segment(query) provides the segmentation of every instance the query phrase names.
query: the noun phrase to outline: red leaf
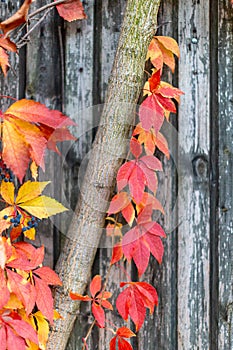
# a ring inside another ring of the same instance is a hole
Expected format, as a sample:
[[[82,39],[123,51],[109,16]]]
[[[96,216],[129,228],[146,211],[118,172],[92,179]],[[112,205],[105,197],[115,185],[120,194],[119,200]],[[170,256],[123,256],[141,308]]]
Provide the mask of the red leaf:
[[[129,282],[127,283],[121,283],[120,286],[122,287],[128,284],[128,287],[124,291],[120,293],[116,301],[117,309],[123,319],[127,320],[129,315],[131,317],[136,327],[136,332],[140,329],[144,321],[145,317],[145,308],[149,308],[152,313],[154,309],[154,305],[158,305],[158,298],[157,293],[154,287],[153,287],[147,283],[143,282]]]
[[[123,256],[123,252],[121,243],[116,244],[113,248],[112,252],[112,256],[110,264],[112,265],[121,260]]]
[[[44,156],[48,141],[55,129],[60,129],[74,124],[71,120],[60,112],[55,110],[51,111],[44,105],[31,100],[23,99],[12,104],[4,114],[2,117],[3,121],[2,126],[3,140],[3,157],[6,164],[15,174],[21,182],[25,174],[31,159],[38,165],[44,168]],[[52,140],[55,144],[56,138]],[[67,133],[65,139],[68,139]],[[69,139],[73,139],[72,135]]]
[[[133,170],[129,179],[129,186],[130,192],[132,195],[136,203],[140,203],[142,199],[144,193],[146,178],[145,180],[145,175],[141,168],[136,164]]]
[[[126,341],[123,338],[123,337],[128,338],[132,338],[130,337],[136,336],[131,330],[126,327],[122,327],[117,330],[116,335],[110,342],[110,350],[116,350],[116,344],[118,341],[118,349],[121,350],[133,350],[131,345]]]
[[[52,325],[53,323],[53,299],[51,291],[47,284],[42,280],[41,279],[34,276],[35,286],[37,294],[36,303],[38,308],[42,313],[49,321]]]
[[[109,215],[114,214],[121,211],[124,208],[128,206],[131,201],[131,200],[127,192],[121,192],[117,194],[112,198],[108,211],[108,213]]]
[[[28,306],[30,298],[30,283],[27,283],[20,275],[15,272],[12,271],[8,269],[7,270],[8,283],[10,284],[10,288],[11,290],[18,298],[22,302],[25,307],[26,311],[28,311]]]
[[[164,110],[154,97],[153,95],[149,95],[143,102],[140,106],[139,111],[139,117],[142,124],[143,129],[147,131],[149,131],[151,127],[154,127],[156,133],[159,131],[162,126],[164,119]]]
[[[15,350],[17,349],[24,350],[26,349],[26,345],[25,340],[15,334],[11,329],[11,328],[7,326],[6,329],[7,339],[6,337],[7,345],[7,350]]]
[[[129,261],[133,259],[138,269],[139,277],[143,274],[148,266],[150,253],[156,258],[159,263],[161,263],[164,251],[163,245],[160,237],[164,237],[166,236],[161,226],[155,222],[151,221],[152,204],[147,207],[145,207],[139,215],[137,222],[137,226],[127,232],[124,236],[122,240],[122,246],[123,252],[125,256]]]
[[[6,348],[6,330],[5,326],[2,326],[0,329],[0,343],[3,350],[7,349]]]
[[[37,335],[35,331],[31,325],[26,322],[22,320],[16,320],[12,319],[11,321],[8,321],[8,324],[15,330],[18,335],[25,339],[27,339],[35,343],[36,344],[38,344],[38,340]]]
[[[57,285],[61,286],[62,284],[61,280],[60,279],[56,273],[51,269],[49,267],[43,266],[43,267],[36,269],[33,273],[40,277],[44,282],[50,285]]]
[[[93,302],[92,305],[92,312],[95,318],[99,324],[102,329],[105,325],[105,314],[103,308],[99,305],[97,303]]]
[[[130,147],[131,153],[135,156],[133,157],[137,158],[141,155],[142,151],[142,147],[138,140],[133,137],[132,137],[130,141]]]
[[[60,16],[64,18],[66,20],[70,22],[75,20],[87,18],[86,14],[85,14],[83,6],[81,1],[79,0],[70,0],[63,4],[57,5],[56,6],[57,9]]]
[[[122,293],[120,293],[116,301],[116,306],[118,311],[124,320],[127,320],[129,315],[130,316],[136,327],[136,331],[138,331],[141,327],[143,323],[145,318],[146,312],[142,298],[137,288],[136,288],[132,285],[129,286],[129,287],[125,289]]]
[[[111,339],[110,344],[110,350],[116,350],[116,341],[117,337],[115,335],[115,337]]]
[[[101,291],[101,276],[99,275],[95,275],[90,284],[90,290],[92,297],[95,297],[96,294]]]
[[[118,337],[118,350],[133,350],[133,349],[130,343],[127,342],[127,341],[120,337]]]
[[[133,170],[135,165],[135,161],[129,161],[122,165],[119,170],[117,176],[117,182],[118,190],[121,191],[128,183],[129,178]]]

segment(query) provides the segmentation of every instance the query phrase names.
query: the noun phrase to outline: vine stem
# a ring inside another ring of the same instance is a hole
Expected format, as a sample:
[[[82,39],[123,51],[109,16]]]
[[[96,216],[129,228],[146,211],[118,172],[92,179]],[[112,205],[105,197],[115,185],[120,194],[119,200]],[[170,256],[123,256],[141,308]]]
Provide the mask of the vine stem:
[[[49,4],[45,5],[31,13],[31,14],[28,15],[28,19],[30,19],[38,14],[43,11],[47,9],[49,9],[55,6],[63,3],[69,1],[67,0],[58,0],[56,1],[55,1]]]

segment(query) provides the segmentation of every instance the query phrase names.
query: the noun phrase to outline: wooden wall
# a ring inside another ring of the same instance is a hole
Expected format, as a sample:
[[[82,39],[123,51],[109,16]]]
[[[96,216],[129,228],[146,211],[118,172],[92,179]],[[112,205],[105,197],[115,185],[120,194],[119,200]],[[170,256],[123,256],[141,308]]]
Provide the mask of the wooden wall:
[[[159,267],[153,258],[144,277],[157,288],[159,295],[159,305],[154,315],[148,316],[145,324],[133,344],[135,350],[233,350],[233,220],[233,160],[232,156],[233,148],[233,11],[229,0],[167,0],[162,2],[159,17],[159,34],[172,36],[178,40],[182,52],[175,78],[166,70],[166,77],[186,93],[182,98],[178,117],[172,116],[171,120],[178,133],[173,132],[169,139],[171,144],[172,158],[169,162],[164,161],[165,173],[160,182],[165,201],[166,215],[161,221],[168,233],[163,264]],[[88,19],[64,24],[53,10],[32,36],[27,48],[22,49],[19,56],[12,55],[12,67],[6,79],[1,78],[1,94],[21,98],[25,96],[44,103],[50,107],[60,109],[75,120],[79,126],[72,131],[80,140],[63,148],[66,157],[62,159],[49,155],[46,160],[47,172],[45,176],[41,173],[40,178],[52,179],[54,183],[49,193],[74,208],[78,195],[79,170],[82,160],[90,149],[95,131],[96,118],[91,107],[103,103],[121,26],[126,0],[86,0],[84,4]],[[46,263],[52,267],[57,258],[70,218],[70,214],[57,217],[53,223],[49,221],[41,225],[37,243],[46,246]],[[90,310],[83,306],[66,350],[81,350],[81,337],[85,335],[91,320]],[[90,349],[107,350],[111,334],[103,330],[96,330],[89,342]],[[98,249],[93,274],[104,274],[110,255],[110,249]],[[19,1],[1,1],[1,19],[6,18],[18,8]],[[108,289],[116,288],[123,277],[122,272],[115,269]],[[120,325],[121,320],[117,315],[109,316],[109,321]],[[128,270],[133,279],[137,279],[133,265]],[[47,1],[37,0],[33,7],[39,7]],[[8,101],[1,99],[1,109],[5,110]]]

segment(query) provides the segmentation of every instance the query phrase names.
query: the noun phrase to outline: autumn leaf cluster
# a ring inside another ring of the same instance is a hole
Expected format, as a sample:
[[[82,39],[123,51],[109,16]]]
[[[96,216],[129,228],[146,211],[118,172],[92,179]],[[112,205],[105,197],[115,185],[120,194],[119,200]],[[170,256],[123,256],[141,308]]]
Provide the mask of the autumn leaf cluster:
[[[104,309],[112,310],[112,306],[107,300],[112,294],[105,291],[105,287],[101,287],[101,277],[97,274],[90,283],[90,295],[83,296],[73,292],[69,293],[72,299],[91,302],[95,325],[109,329],[115,334],[110,343],[110,350],[133,350],[129,340],[143,326],[147,308],[151,315],[158,304],[158,296],[155,287],[141,280],[148,266],[151,254],[161,265],[164,251],[163,240],[167,236],[160,224],[152,219],[154,211],[159,211],[164,215],[164,208],[156,197],[158,186],[158,178],[157,173],[163,171],[162,161],[154,155],[157,149],[169,159],[169,148],[168,143],[161,130],[165,118],[168,122],[170,113],[176,113],[178,103],[183,92],[168,83],[161,80],[162,71],[165,63],[174,73],[175,67],[175,56],[179,57],[179,47],[173,38],[157,36],[153,38],[148,50],[147,58],[152,65],[151,74],[143,89],[144,99],[140,106],[138,113],[139,121],[133,131],[130,143],[131,160],[124,163],[120,168],[117,175],[117,192],[111,201],[107,214],[107,235],[111,236],[115,243],[112,250],[112,256],[109,270],[115,265],[124,269],[120,264],[126,261],[130,263],[133,259],[138,272],[139,281],[133,281],[121,282],[119,287],[123,289],[116,298],[116,309],[125,322],[131,319],[135,326],[134,332],[127,327],[113,328],[109,327],[105,316]],[[83,344],[87,348],[86,337]],[[123,223],[126,230],[122,231]]]

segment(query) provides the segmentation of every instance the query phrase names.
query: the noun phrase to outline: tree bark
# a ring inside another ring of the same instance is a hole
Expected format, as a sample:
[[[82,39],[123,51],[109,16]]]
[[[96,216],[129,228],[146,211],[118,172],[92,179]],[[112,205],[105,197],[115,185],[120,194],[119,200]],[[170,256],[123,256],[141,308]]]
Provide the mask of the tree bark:
[[[101,118],[100,125],[93,146],[81,188],[81,194],[66,239],[63,250],[57,263],[56,270],[63,282],[63,287],[56,290],[55,299],[55,308],[62,316],[64,320],[57,320],[48,340],[47,350],[64,350],[73,327],[79,307],[79,303],[72,301],[69,296],[69,291],[84,293],[86,285],[89,279],[92,265],[104,225],[105,214],[108,207],[108,201],[114,185],[117,171],[125,155],[127,147],[127,138],[131,125],[134,121],[135,104],[136,104],[142,87],[145,61],[148,46],[156,30],[157,22],[157,16],[160,0],[128,0],[117,51],[109,85],[106,100]]]

